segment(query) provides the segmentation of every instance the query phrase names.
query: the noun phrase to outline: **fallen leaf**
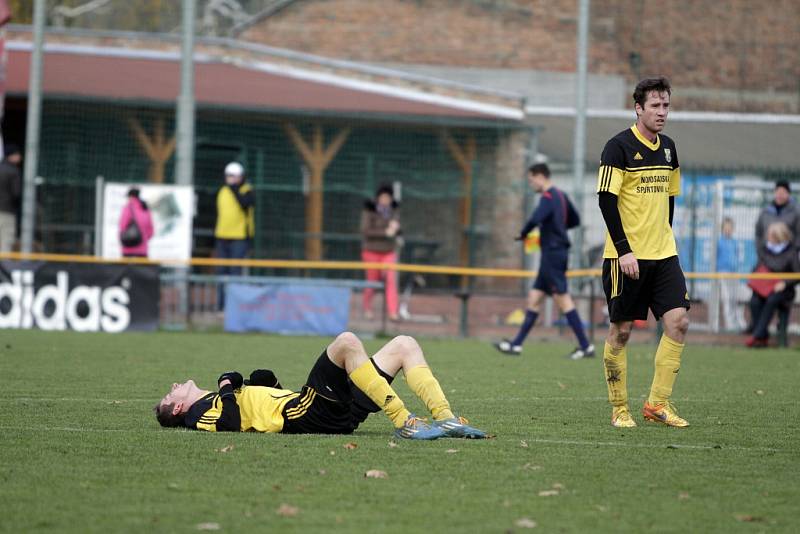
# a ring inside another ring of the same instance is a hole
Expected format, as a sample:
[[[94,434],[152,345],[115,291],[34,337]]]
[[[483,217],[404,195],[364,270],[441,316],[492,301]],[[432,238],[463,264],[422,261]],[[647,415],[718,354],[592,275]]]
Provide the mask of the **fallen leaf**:
[[[562,484],[557,482],[552,485],[553,490],[554,489],[561,490],[565,488],[566,487]]]
[[[220,530],[220,525],[217,523],[212,522],[208,522],[206,523],[200,523],[196,525],[196,529],[198,530],[207,531],[211,531]]]
[[[541,470],[543,466],[538,465],[534,465],[530,463],[525,463],[521,468],[521,469],[526,470]]]
[[[167,487],[171,490],[177,490],[179,489],[179,485],[177,483],[173,482],[169,483],[168,483]]]
[[[557,382],[557,384],[561,390],[565,390],[567,387],[566,385],[560,382]]]
[[[444,452],[449,453],[456,453],[459,451],[456,449],[448,449]]]
[[[356,449],[358,446],[356,443],[350,442],[343,445],[344,450],[345,449],[350,450]]]
[[[740,515],[738,514],[734,516],[737,521],[744,522],[760,522],[764,520],[762,517],[750,515]]]
[[[764,391],[759,389],[755,391],[755,394],[760,395],[764,395],[765,393]]]
[[[378,470],[369,470],[363,475],[367,478],[376,478],[383,479],[388,478],[388,474],[384,471]]]
[[[341,516],[337,515],[336,517],[335,515],[335,521],[337,524],[341,524],[344,522],[344,518]]]
[[[523,440],[520,441],[520,446],[524,448],[528,448],[529,445],[528,445],[527,441]]]
[[[598,511],[602,512],[606,512],[608,509],[608,507],[604,505],[596,505],[594,506]]]
[[[538,496],[543,497],[555,496],[559,495],[559,491],[554,489],[550,489],[552,490],[543,490],[539,491]]]
[[[684,491],[680,492],[679,491],[678,497],[677,495],[678,500],[685,500],[689,499],[689,493]]]
[[[527,528],[531,529],[537,527],[537,523],[529,518],[525,517],[519,519],[514,522],[515,526],[521,528]]]
[[[273,485],[272,488],[275,491],[279,491],[283,488],[281,486],[276,484],[277,485]]]
[[[115,400],[108,402],[108,404],[113,405],[119,405],[123,403],[123,402],[118,400]]]
[[[510,383],[512,384],[516,384],[516,380],[511,380]]]
[[[320,475],[326,475],[327,471],[325,469],[321,469],[318,471]]]
[[[392,441],[388,442],[388,448],[394,448],[398,447],[398,444],[396,442]]]
[[[511,504],[510,500],[506,499],[505,499],[502,504],[503,507],[508,508],[512,505]]]
[[[330,453],[331,457],[332,456],[336,454],[335,451],[331,450]]]
[[[292,517],[297,516],[299,512],[299,508],[285,503],[282,503],[278,509],[276,510],[276,514],[280,515],[284,517]]]
[[[225,453],[232,451],[234,449],[234,445],[232,444],[230,444],[220,449],[215,449],[216,452]]]

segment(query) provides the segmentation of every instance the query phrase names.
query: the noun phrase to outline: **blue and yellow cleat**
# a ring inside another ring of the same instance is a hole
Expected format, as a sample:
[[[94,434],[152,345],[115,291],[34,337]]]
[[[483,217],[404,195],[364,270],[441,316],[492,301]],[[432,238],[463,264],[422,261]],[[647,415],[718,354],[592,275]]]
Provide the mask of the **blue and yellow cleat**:
[[[418,440],[433,440],[445,436],[445,432],[441,429],[435,426],[430,425],[426,421],[411,414],[407,419],[403,427],[396,429],[395,436],[399,438]]]
[[[469,421],[461,416],[439,421],[434,421],[433,425],[444,431],[445,437],[472,439],[484,439],[487,437],[485,432],[468,425]]]

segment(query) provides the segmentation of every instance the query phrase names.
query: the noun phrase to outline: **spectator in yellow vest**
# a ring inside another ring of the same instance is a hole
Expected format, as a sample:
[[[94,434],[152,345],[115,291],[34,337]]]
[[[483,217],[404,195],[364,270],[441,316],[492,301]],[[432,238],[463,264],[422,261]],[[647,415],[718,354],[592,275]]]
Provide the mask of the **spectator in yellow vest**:
[[[215,230],[215,258],[223,258],[240,259],[246,256],[249,248],[250,240],[254,235],[254,208],[255,198],[253,189],[245,180],[243,166],[237,162],[231,162],[225,168],[225,183],[219,190],[216,197],[217,219]],[[221,275],[242,275],[242,266],[222,266],[217,268],[217,273]],[[218,310],[223,311],[225,298],[224,289],[224,281],[218,285]]]

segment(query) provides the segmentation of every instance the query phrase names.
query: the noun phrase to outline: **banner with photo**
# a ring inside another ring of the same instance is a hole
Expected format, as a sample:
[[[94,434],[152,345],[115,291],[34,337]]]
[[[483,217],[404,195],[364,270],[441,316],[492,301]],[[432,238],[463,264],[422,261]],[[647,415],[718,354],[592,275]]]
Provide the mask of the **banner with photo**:
[[[140,198],[147,203],[153,222],[154,234],[148,243],[148,258],[155,260],[187,260],[191,258],[193,217],[195,200],[193,187],[189,186],[154,184],[146,183],[140,184],[108,182],[104,186],[102,201],[102,218],[99,229],[102,245],[100,253],[102,257],[110,259],[122,258],[119,223],[122,212],[126,206],[128,192],[133,188],[140,190]]]
[[[226,285],[224,330],[231,332],[258,331],[285,334],[303,334],[329,336],[336,335],[348,329],[351,290],[347,288],[314,285],[250,284],[231,283]]]
[[[0,265],[0,328],[11,328],[94,332],[153,331],[159,327],[159,304],[160,286],[158,265],[120,265],[2,261]]]

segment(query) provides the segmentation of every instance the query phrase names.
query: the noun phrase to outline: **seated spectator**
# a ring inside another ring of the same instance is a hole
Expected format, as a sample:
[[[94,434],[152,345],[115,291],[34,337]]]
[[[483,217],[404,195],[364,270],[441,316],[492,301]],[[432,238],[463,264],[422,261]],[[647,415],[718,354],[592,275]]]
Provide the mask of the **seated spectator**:
[[[768,340],[768,327],[776,311],[782,306],[791,305],[795,296],[795,286],[798,280],[751,280],[748,285],[754,290],[750,305],[753,328],[752,336],[747,339],[745,344],[749,347],[766,347]],[[774,222],[767,228],[765,247],[758,266],[755,272],[774,272],[779,273],[800,272],[800,260],[798,256],[798,248],[793,242],[793,236],[787,225],[782,222]]]

